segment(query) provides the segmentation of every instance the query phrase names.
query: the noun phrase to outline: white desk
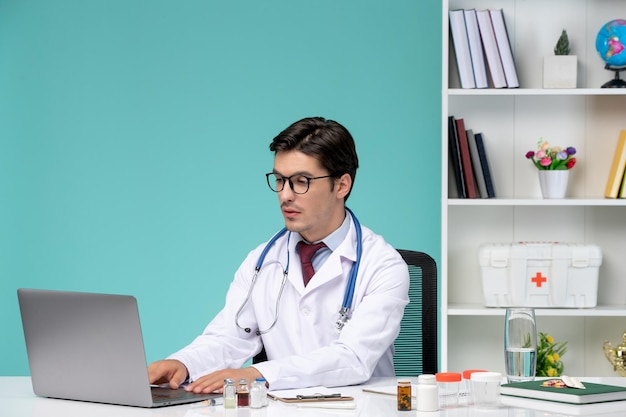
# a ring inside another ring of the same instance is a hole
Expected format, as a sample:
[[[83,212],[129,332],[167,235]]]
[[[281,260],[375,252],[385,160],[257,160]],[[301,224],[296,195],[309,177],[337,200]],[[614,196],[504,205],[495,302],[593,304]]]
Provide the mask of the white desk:
[[[580,415],[588,416],[621,417],[626,415],[626,402],[597,404],[589,406],[567,406],[556,409],[561,405],[542,401],[526,400],[518,401],[513,405],[510,397],[502,397],[503,403],[501,408],[493,410],[482,410],[471,407],[462,407],[429,413],[413,411],[403,412],[396,411],[396,400],[394,396],[366,393],[362,392],[362,387],[345,387],[338,389],[343,395],[355,396],[357,406],[356,410],[304,409],[293,405],[270,401],[270,406],[262,409],[246,409],[224,410],[223,406],[210,407],[197,404],[149,409],[42,398],[33,395],[30,377],[0,377],[0,417],[154,417],[158,416],[169,417],[294,417],[357,417],[508,417],[550,417]],[[626,386],[626,378],[615,377],[613,378],[583,378],[583,380]],[[395,385],[395,380],[380,380],[377,385]]]

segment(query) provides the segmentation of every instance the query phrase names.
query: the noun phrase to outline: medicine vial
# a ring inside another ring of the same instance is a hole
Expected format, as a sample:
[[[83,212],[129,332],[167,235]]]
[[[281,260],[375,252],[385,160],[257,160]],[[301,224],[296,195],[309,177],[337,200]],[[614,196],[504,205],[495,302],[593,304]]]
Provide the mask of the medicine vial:
[[[237,390],[237,407],[248,407],[250,398],[249,397],[249,391],[247,381],[247,379],[240,379]]]
[[[267,393],[268,393],[267,384],[267,382],[265,378],[257,378],[256,381],[260,382],[260,386],[262,391],[262,406],[266,408],[269,404]]]
[[[225,379],[224,382],[223,392],[224,402],[224,409],[232,409],[236,408],[237,402],[237,397],[235,383],[233,379]]]
[[[407,380],[399,380],[397,384],[397,407],[398,411],[410,411],[411,409],[412,394],[411,391],[411,382]]]
[[[263,394],[263,386],[262,388],[261,383],[258,379],[253,381],[250,388],[250,400],[249,407],[257,409],[263,407],[263,402],[262,398]]]

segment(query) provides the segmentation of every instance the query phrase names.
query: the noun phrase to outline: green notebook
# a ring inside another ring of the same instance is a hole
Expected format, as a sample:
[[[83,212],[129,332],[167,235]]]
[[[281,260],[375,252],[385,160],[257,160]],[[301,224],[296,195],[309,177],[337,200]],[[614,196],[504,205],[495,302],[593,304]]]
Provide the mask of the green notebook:
[[[584,389],[571,388],[567,387],[562,388],[546,386],[541,386],[546,380],[537,380],[533,381],[503,384],[501,388],[501,394],[505,395],[560,402],[576,404],[586,404],[602,402],[626,400],[626,387],[601,384],[587,382],[583,382],[586,388]]]

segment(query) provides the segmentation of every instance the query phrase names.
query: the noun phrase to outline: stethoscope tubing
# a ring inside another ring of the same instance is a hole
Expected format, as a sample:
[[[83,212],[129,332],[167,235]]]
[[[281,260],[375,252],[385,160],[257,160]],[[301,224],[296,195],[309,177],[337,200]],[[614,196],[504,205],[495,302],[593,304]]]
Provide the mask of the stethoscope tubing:
[[[355,214],[347,206],[346,209],[354,221],[356,233],[356,261],[352,266],[350,272],[344,295],[342,306],[339,312],[339,317],[335,324],[336,331],[340,332],[347,321],[353,300],[358,272],[361,260],[362,252],[362,228]],[[279,238],[289,231],[285,226],[275,234],[268,242],[262,251],[256,264],[254,274],[246,298],[236,313],[235,318],[235,325],[248,333],[251,332],[251,328],[244,328],[239,325],[239,317],[243,309],[250,299],[252,291],[259,273],[264,263],[266,257],[269,251]],[[287,252],[287,263],[284,269],[282,282],[275,309],[275,316],[271,325],[265,330],[257,330],[256,334],[261,335],[270,331],[275,325],[278,319],[279,304],[288,274],[290,259],[290,252],[288,248]],[[287,246],[289,248],[289,243],[291,234],[289,232]]]

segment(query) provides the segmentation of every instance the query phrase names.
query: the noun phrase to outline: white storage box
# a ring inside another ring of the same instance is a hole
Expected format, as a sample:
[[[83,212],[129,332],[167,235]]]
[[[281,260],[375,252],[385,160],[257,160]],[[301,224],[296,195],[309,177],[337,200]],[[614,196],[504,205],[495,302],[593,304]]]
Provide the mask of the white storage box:
[[[567,243],[523,242],[515,243],[486,244],[480,247],[479,254],[479,262],[481,267],[484,303],[488,307],[509,307],[516,306],[546,308],[588,308],[596,306],[599,269],[602,262],[601,250],[598,246]]]

